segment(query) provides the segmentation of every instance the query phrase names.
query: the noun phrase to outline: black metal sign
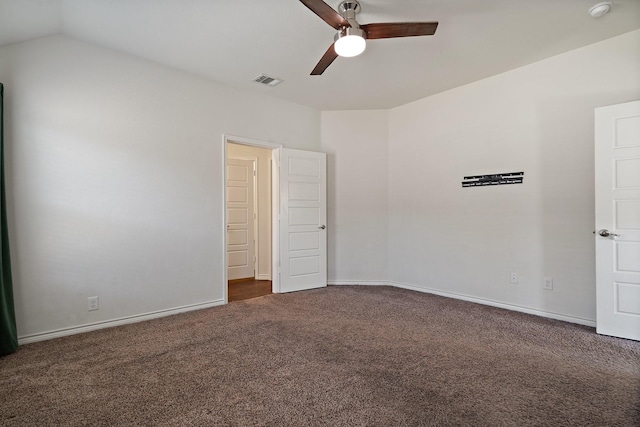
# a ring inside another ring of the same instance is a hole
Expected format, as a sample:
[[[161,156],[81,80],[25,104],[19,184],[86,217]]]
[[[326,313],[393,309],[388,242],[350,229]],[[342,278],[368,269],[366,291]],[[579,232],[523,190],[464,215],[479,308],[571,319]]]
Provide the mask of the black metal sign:
[[[523,178],[524,172],[512,172],[510,173],[504,173],[484,175],[474,176],[465,176],[462,182],[462,187],[490,186],[495,185],[520,184],[523,182]]]

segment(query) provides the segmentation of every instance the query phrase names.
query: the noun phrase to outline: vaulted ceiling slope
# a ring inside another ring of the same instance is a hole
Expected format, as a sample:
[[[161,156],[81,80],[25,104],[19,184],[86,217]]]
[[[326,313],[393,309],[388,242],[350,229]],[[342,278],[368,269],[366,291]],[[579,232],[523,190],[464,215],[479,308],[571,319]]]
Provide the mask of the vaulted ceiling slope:
[[[361,0],[362,11],[357,17],[360,23],[418,21],[439,21],[435,36],[370,41],[365,52],[356,58],[338,58],[322,76],[308,75],[332,41],[335,31],[297,0],[240,1],[214,0],[0,0],[0,45],[56,34],[63,34],[203,76],[241,90],[258,92],[322,110],[388,109],[443,91],[640,28],[640,0],[614,0],[611,12],[598,19],[592,18],[587,11],[597,0]],[[252,81],[262,73],[285,80],[278,87],[268,87]],[[325,0],[336,9],[340,0]]]

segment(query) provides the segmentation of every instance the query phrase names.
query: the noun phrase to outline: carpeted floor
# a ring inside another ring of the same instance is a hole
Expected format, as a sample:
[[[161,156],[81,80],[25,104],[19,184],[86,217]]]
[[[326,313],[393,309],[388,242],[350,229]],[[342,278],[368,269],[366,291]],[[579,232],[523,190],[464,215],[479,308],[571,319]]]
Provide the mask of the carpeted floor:
[[[389,287],[342,286],[289,294],[275,294],[210,309],[22,346],[16,354],[0,358],[0,426],[126,425],[201,426],[225,425],[236,426],[418,426],[640,426],[640,343],[596,335],[594,329],[461,301]]]

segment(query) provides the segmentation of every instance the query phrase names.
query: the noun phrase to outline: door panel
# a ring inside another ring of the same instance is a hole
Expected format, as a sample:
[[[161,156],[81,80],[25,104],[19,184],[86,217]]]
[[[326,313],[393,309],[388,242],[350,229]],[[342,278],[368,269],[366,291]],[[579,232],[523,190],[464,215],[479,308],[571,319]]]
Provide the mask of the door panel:
[[[636,340],[640,340],[640,101],[596,109],[595,136],[596,216],[596,253],[597,333]],[[599,230],[608,230],[609,235],[600,235]]]
[[[254,199],[253,195],[254,189],[254,160],[228,159],[227,166],[227,256],[228,280],[255,277],[254,264]]]
[[[637,315],[637,307],[640,306],[640,285],[632,283],[620,283],[616,282],[616,291],[617,297],[616,299],[617,311],[621,313],[633,315]]]
[[[315,232],[297,232],[293,233],[290,233],[290,250],[294,251],[303,250],[319,250],[320,246],[319,237],[319,233]]]
[[[322,153],[285,149],[281,149],[280,172],[280,292],[289,292],[326,286],[327,277],[326,216],[326,155]]]
[[[615,247],[616,251],[615,257],[617,260],[617,270],[620,272],[629,272],[634,273],[640,271],[640,242],[623,242],[615,241]]]
[[[317,225],[321,214],[319,208],[298,208],[292,207],[288,209],[289,217],[288,225]]]
[[[640,182],[640,159],[623,159],[619,160],[615,160],[616,189],[625,189],[638,187],[638,183]]]
[[[231,245],[245,245],[249,243],[247,234],[247,230],[230,230],[227,235],[228,243]]]
[[[628,200],[630,201],[616,201],[615,206],[615,212],[616,228],[623,229],[640,229],[640,201]]]

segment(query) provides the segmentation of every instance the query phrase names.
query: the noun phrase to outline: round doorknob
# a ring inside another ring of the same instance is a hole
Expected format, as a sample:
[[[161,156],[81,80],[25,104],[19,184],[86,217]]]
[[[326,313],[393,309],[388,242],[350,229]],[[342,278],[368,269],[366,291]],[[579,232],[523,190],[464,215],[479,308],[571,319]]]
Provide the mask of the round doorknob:
[[[619,234],[614,233],[610,233],[607,229],[602,229],[598,231],[598,234],[603,237],[611,237],[609,236],[615,237],[619,237]]]

